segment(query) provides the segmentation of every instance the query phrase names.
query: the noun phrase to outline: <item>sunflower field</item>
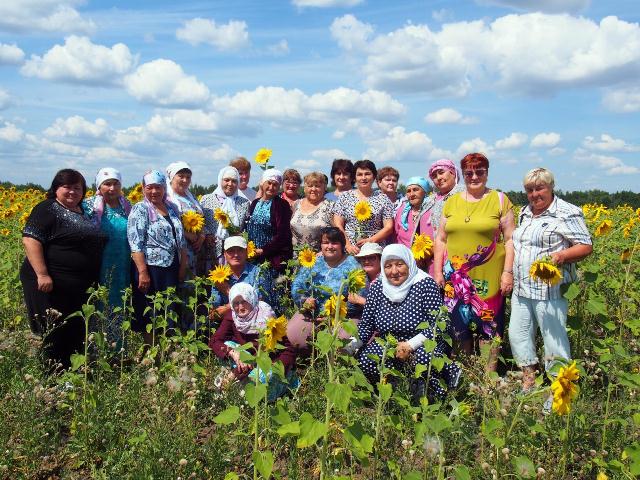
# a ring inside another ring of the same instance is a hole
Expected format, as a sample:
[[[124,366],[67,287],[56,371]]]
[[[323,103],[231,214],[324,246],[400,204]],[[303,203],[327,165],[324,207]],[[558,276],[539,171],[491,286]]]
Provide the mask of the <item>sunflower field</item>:
[[[505,341],[500,374],[485,375],[481,357],[463,358],[464,374],[461,386],[443,403],[412,405],[407,385],[388,381],[395,373],[385,368],[375,389],[364,377],[353,358],[341,353],[337,330],[354,328],[344,323],[344,298],[333,298],[324,308],[336,319],[314,337],[315,350],[310,362],[298,369],[300,386],[289,395],[272,402],[261,383],[231,384],[221,392],[215,381],[222,369],[203,339],[192,333],[167,338],[161,335],[144,355],[140,338],[123,325],[126,346],[116,351],[99,330],[88,333],[89,343],[83,355],[74,357],[72,370],[56,377],[45,374],[38,356],[40,339],[30,334],[18,274],[24,256],[20,230],[32,207],[44,198],[42,191],[0,188],[0,418],[0,478],[234,479],[267,478],[306,479],[631,479],[640,477],[640,211],[627,207],[609,209],[601,205],[583,205],[583,211],[594,240],[594,253],[579,265],[579,280],[565,291],[570,303],[568,322],[574,362],[561,368],[553,382],[540,372],[535,390],[522,395],[520,378]],[[245,359],[278,376],[278,365],[271,365],[267,352],[275,347],[285,330],[286,318],[273,319],[255,357],[244,351]],[[203,285],[227,274],[221,270],[210,279],[193,279],[195,296],[184,303],[197,321],[206,322],[199,306],[205,302]],[[103,288],[97,288],[81,313],[87,325],[102,318],[99,306]],[[542,403],[553,392],[554,412],[543,415]],[[278,283],[278,296],[287,304],[286,278]],[[154,299],[160,313],[172,292]],[[394,340],[383,339],[385,354],[393,355]],[[125,293],[122,310],[126,320],[132,313]],[[300,259],[307,264],[313,261],[312,251]],[[288,276],[300,265],[292,260]]]

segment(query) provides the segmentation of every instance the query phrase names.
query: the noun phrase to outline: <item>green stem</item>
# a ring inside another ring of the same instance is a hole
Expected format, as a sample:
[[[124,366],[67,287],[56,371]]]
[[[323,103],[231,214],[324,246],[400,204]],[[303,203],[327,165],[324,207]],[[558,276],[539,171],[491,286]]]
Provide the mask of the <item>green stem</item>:
[[[608,414],[609,416],[610,401],[612,390],[612,385],[610,382],[607,387],[607,399],[605,405],[605,411],[604,415],[603,424],[601,444],[601,452],[605,449],[606,438],[607,424]]]
[[[377,469],[377,463],[379,447],[378,443],[379,439],[381,419],[384,403],[382,395],[378,391],[378,401],[376,407],[375,432],[374,445],[375,445],[373,465],[373,478],[376,479]],[[382,384],[384,379],[384,365],[386,357],[388,345],[388,342],[385,341],[381,358],[381,363],[379,369],[380,373],[379,384]]]

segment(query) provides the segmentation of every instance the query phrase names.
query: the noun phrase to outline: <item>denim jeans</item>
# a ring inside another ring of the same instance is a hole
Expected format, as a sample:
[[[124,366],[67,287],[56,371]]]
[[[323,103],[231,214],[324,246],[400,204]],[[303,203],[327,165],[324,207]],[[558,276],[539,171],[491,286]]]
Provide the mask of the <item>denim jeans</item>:
[[[511,300],[511,312],[509,330],[509,338],[512,352],[517,365],[521,367],[533,365],[538,363],[536,348],[536,335],[539,327],[544,343],[544,355],[545,367],[547,371],[552,367],[556,359],[570,360],[570,346],[566,326],[568,302],[565,298],[542,300],[535,300],[522,297],[514,294]]]

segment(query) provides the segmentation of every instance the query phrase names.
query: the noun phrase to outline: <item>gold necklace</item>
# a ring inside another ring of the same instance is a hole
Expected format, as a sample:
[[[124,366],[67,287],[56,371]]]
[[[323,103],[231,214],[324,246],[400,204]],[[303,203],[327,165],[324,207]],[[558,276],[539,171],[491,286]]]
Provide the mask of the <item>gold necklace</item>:
[[[469,223],[473,214],[478,207],[478,203],[483,199],[486,192],[486,187],[480,199],[479,199],[472,211],[469,214],[469,208],[468,193],[469,192],[465,191],[466,209],[466,215],[464,221],[465,223]]]

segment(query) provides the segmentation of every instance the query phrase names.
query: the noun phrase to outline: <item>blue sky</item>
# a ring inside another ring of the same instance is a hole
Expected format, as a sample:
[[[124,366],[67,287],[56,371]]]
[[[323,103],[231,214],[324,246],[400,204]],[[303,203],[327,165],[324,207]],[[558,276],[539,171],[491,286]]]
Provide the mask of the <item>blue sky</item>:
[[[122,169],[125,186],[138,181],[145,170],[183,159],[193,166],[195,184],[214,184],[219,169],[239,153],[251,159],[260,147],[272,148],[275,166],[328,172],[333,157],[370,158],[379,166],[392,165],[401,171],[401,179],[426,172],[431,161],[447,156],[457,162],[468,152],[484,151],[491,161],[489,185],[508,190],[520,189],[522,175],[531,168],[544,165],[556,173],[556,186],[562,189],[640,190],[640,10],[636,0],[509,0],[427,1],[319,0],[169,2],[161,1],[118,2],[70,0],[22,0],[0,4],[0,181],[48,183],[58,168],[77,167],[91,180],[99,167],[112,166]]]

